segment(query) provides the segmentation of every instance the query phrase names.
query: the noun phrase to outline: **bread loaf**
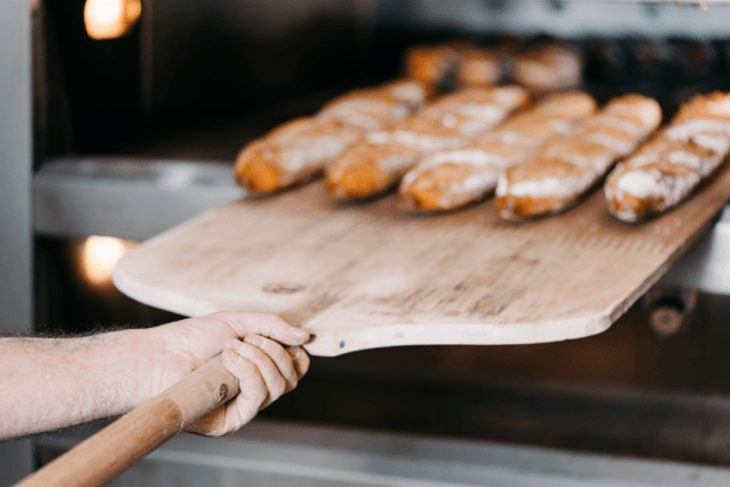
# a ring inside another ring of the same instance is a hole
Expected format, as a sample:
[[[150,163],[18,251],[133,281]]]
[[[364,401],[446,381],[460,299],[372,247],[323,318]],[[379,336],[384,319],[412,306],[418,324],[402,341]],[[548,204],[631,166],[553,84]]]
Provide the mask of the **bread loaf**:
[[[513,62],[511,78],[516,83],[524,87],[533,94],[537,96],[550,92],[578,87],[582,79],[582,60],[580,55],[570,47],[560,44],[548,44],[528,51],[518,56]]]
[[[730,93],[717,92],[707,95],[697,96],[681,107],[669,126],[641,148],[638,152],[619,165],[609,176],[604,189],[609,211],[618,219],[629,222],[635,222],[664,212],[687,199],[693,191],[721,165],[730,150]]]
[[[403,174],[423,157],[437,151],[455,147],[467,140],[494,127],[529,101],[524,89],[512,86],[492,88],[474,88],[460,91],[439,99],[415,115],[393,125],[388,129],[369,133],[365,139],[349,149],[326,169],[328,191],[337,199],[360,199],[380,194],[397,184]]]
[[[408,80],[402,80],[374,88],[357,90],[328,103],[316,116],[300,118],[286,123],[270,132],[262,138],[249,143],[238,155],[234,170],[238,185],[257,193],[269,193],[305,180],[321,173],[325,165],[340,156],[346,149],[359,141],[367,133],[408,117],[426,101],[426,91],[420,83]]]
[[[496,203],[501,217],[511,220],[518,220],[558,212],[573,205],[602,178],[615,162],[632,153],[640,143],[656,129],[662,119],[659,105],[652,99],[636,94],[630,94],[613,99],[597,114],[579,123],[573,133],[551,140],[526,161],[511,167],[500,175],[496,190]]]
[[[406,76],[419,81],[430,87],[432,91],[442,91],[457,87],[473,87],[493,85],[499,83],[504,73],[504,57],[492,51],[464,42],[456,42],[429,46],[416,46],[409,49],[405,57],[405,66]]]
[[[552,137],[570,132],[577,121],[584,119],[595,112],[596,103],[590,95],[580,92],[568,92],[548,96],[534,106],[512,117],[497,128],[457,148],[437,152],[425,158],[404,176],[399,191],[399,200],[402,207],[407,210],[436,211],[453,209],[483,198],[493,192],[497,182],[498,175],[508,167],[522,161]]]

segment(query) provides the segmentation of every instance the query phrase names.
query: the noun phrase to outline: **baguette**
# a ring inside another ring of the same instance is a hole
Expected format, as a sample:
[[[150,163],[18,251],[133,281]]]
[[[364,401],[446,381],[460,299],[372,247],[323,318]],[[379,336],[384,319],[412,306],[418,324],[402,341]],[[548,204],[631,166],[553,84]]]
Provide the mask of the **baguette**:
[[[580,92],[567,92],[546,97],[533,107],[512,117],[499,127],[458,148],[435,153],[427,157],[405,175],[399,190],[399,201],[402,207],[408,210],[435,211],[450,210],[481,199],[493,192],[496,186],[498,175],[506,168],[522,161],[552,137],[569,132],[577,121],[584,119],[594,113],[596,106],[595,100],[587,94]]]
[[[505,57],[495,52],[473,46],[466,45],[457,51],[458,55],[455,77],[456,87],[478,87],[498,84],[503,79],[505,68]]]
[[[634,222],[660,214],[686,200],[694,190],[722,164],[730,150],[730,93],[717,93],[697,96],[681,107],[669,126],[644,146],[633,156],[617,166],[607,179],[604,189],[609,211],[621,221]]]
[[[404,60],[406,76],[423,83],[433,91],[443,91],[456,85],[458,87],[473,87],[494,85],[500,82],[504,73],[504,57],[496,53],[465,42],[456,42],[431,46],[416,46],[409,49]]]
[[[441,44],[432,46],[416,46],[409,48],[406,52],[404,61],[405,69],[405,75],[409,78],[421,82],[431,90],[436,91],[443,88],[455,71],[458,60],[458,55],[457,51],[452,44]]]
[[[571,48],[561,44],[548,44],[521,54],[514,60],[512,68],[512,80],[530,91],[533,95],[538,96],[551,92],[573,88],[578,86],[582,79],[582,60],[579,54]]]
[[[392,126],[388,129],[369,133],[364,140],[349,149],[326,170],[327,187],[331,195],[338,199],[359,199],[371,197],[386,191],[398,183],[403,174],[422,157],[430,153],[458,146],[466,140],[492,128],[529,101],[524,89],[513,86],[491,88],[473,88],[460,91],[442,98],[415,115]]]
[[[496,190],[496,203],[501,217],[510,220],[519,220],[559,212],[573,205],[597,182],[601,179],[616,161],[632,153],[643,140],[658,127],[661,120],[661,110],[657,102],[652,99],[636,94],[630,94],[611,100],[599,113],[580,122],[573,133],[551,140],[526,161],[511,167],[500,175]]]
[[[237,156],[234,169],[237,182],[240,186],[257,193],[269,193],[303,181],[321,173],[325,165],[338,157],[349,147],[355,144],[369,131],[378,129],[409,116],[424,103],[427,91],[416,81],[401,80],[373,88],[357,90],[336,99],[328,104],[315,116],[296,119],[274,129],[262,138],[249,143]]]

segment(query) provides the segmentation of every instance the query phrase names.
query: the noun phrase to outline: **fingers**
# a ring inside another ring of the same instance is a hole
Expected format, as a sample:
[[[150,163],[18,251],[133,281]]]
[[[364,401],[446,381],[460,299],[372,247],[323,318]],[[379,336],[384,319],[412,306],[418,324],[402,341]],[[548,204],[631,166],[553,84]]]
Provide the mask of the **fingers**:
[[[230,312],[222,312],[211,315],[216,319],[225,323],[232,328],[239,338],[253,334],[271,338],[279,342],[289,345],[304,345],[309,339],[309,333],[303,330],[297,328],[289,324],[274,314],[262,313]]]
[[[278,371],[285,382],[286,387],[285,392],[293,390],[297,385],[299,377],[294,366],[292,358],[282,346],[272,340],[256,335],[245,336],[244,342],[253,346],[267,355],[276,366]]]
[[[309,369],[310,363],[310,359],[308,355],[303,348],[299,347],[287,347],[287,351],[291,357],[299,379],[300,379],[306,374]]]
[[[206,416],[185,427],[189,431],[210,436],[221,436],[236,431],[253,419],[258,411],[266,407],[287,392],[296,387],[299,380],[309,370],[310,360],[303,348],[295,346],[285,347],[269,339],[256,335],[246,336],[244,341],[233,341],[230,347],[223,352],[222,357],[223,365],[238,378],[241,392],[235,399]]]
[[[240,394],[227,406],[224,430],[226,434],[235,431],[253,419],[257,413],[265,403],[269,394],[268,388],[262,374],[256,364],[233,349],[228,349],[223,352],[223,365],[239,379]]]
[[[260,348],[250,343],[236,342],[233,347],[236,352],[244,358],[252,362],[257,368],[266,386],[268,392],[266,400],[262,406],[264,407],[275,401],[290,389],[286,379],[282,375],[278,367],[272,358]],[[266,339],[259,337],[262,341]]]

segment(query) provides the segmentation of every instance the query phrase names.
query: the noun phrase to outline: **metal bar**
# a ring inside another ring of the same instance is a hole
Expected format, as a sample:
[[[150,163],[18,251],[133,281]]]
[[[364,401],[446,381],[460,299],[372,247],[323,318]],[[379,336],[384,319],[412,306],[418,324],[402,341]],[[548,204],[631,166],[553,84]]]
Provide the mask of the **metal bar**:
[[[429,0],[414,0],[409,2],[379,2],[378,18],[381,22],[395,26],[459,29],[479,34],[508,32],[530,34],[541,32],[559,36],[607,36],[634,35],[641,37],[689,36],[701,38],[725,37],[727,32],[726,26],[730,15],[730,9],[726,1],[648,1],[610,0],[552,1],[512,0],[488,2],[481,0],[461,0],[456,9],[451,2],[440,2]]]
[[[205,210],[240,197],[242,193],[232,180],[230,164],[225,163],[121,158],[84,158],[55,160],[45,164],[35,176],[34,187],[35,230],[40,234],[59,237],[97,235],[104,235],[140,240],[153,236]]]
[[[144,461],[118,478],[115,485],[142,485],[173,486],[227,484],[234,485],[327,486],[414,486],[479,485],[542,486],[695,485],[727,485],[730,480],[730,469],[662,461],[630,459],[541,448],[503,445],[487,442],[467,441],[319,426],[312,426],[258,419],[241,432],[223,439],[209,439],[188,435],[180,435],[148,456]],[[48,436],[39,439],[41,457],[46,461],[78,442],[88,431],[82,433]]]

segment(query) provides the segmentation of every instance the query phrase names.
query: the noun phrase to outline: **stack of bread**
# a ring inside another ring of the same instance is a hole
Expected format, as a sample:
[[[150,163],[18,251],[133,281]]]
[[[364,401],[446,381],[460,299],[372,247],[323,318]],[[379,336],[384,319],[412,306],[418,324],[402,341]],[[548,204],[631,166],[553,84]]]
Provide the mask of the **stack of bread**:
[[[581,121],[570,134],[554,138],[527,160],[509,168],[500,175],[496,191],[496,204],[502,218],[513,220],[529,218],[561,211],[575,204],[591,188],[602,179],[615,162],[632,153],[644,139],[656,129],[661,121],[661,110],[657,102],[641,95],[630,94],[613,99],[596,114]]]
[[[422,158],[432,153],[457,146],[486,132],[500,123],[510,115],[527,104],[529,98],[524,90],[514,86],[466,89],[443,97],[409,118],[392,125],[388,129],[369,133],[362,142],[353,146],[326,168],[327,189],[337,199],[358,199],[371,197],[392,188],[408,170]]]
[[[622,221],[633,222],[657,215],[681,203],[722,164],[730,150],[730,92],[698,96],[682,106],[670,125],[644,144],[661,123],[662,113],[656,100],[634,93],[614,98],[598,111],[595,99],[582,91],[564,91],[580,82],[581,59],[572,49],[552,43],[514,55],[504,50],[487,51],[465,43],[411,48],[406,57],[406,71],[410,78],[348,93],[325,105],[317,114],[290,121],[245,146],[235,161],[236,182],[253,193],[271,193],[325,173],[327,190],[336,200],[358,200],[381,194],[400,184],[397,198],[403,210],[433,212],[456,209],[496,193],[495,204],[502,219],[521,220],[557,213],[575,205],[610,172],[604,187],[609,212]],[[450,84],[462,88],[432,100],[432,96]],[[520,85],[496,85],[508,78]]]
[[[350,147],[358,142],[368,132],[388,126],[393,123],[407,118],[425,103],[427,95],[426,90],[421,83],[411,80],[400,80],[377,87],[357,90],[342,96],[327,104],[317,115],[296,119],[276,128],[263,137],[248,144],[237,157],[235,164],[235,174],[237,182],[248,190],[259,193],[269,193],[306,180],[322,172],[326,164],[338,158]]]
[[[509,81],[522,86],[535,95],[541,95],[578,86],[581,82],[583,65],[579,53],[565,44],[552,42],[523,50],[497,47],[493,49],[485,49],[468,43],[459,42],[427,46],[416,46],[407,51],[404,63],[406,75],[410,78],[420,81],[432,91],[439,91],[453,87],[465,87],[490,85],[505,81]]]
[[[499,175],[507,168],[524,160],[548,140],[558,135],[570,132],[575,123],[591,115],[595,110],[596,104],[592,97],[582,92],[568,92],[548,96],[534,106],[512,117],[496,129],[457,148],[436,152],[425,158],[404,176],[399,192],[399,198],[404,208],[425,211],[450,210],[481,199],[493,192]]]

